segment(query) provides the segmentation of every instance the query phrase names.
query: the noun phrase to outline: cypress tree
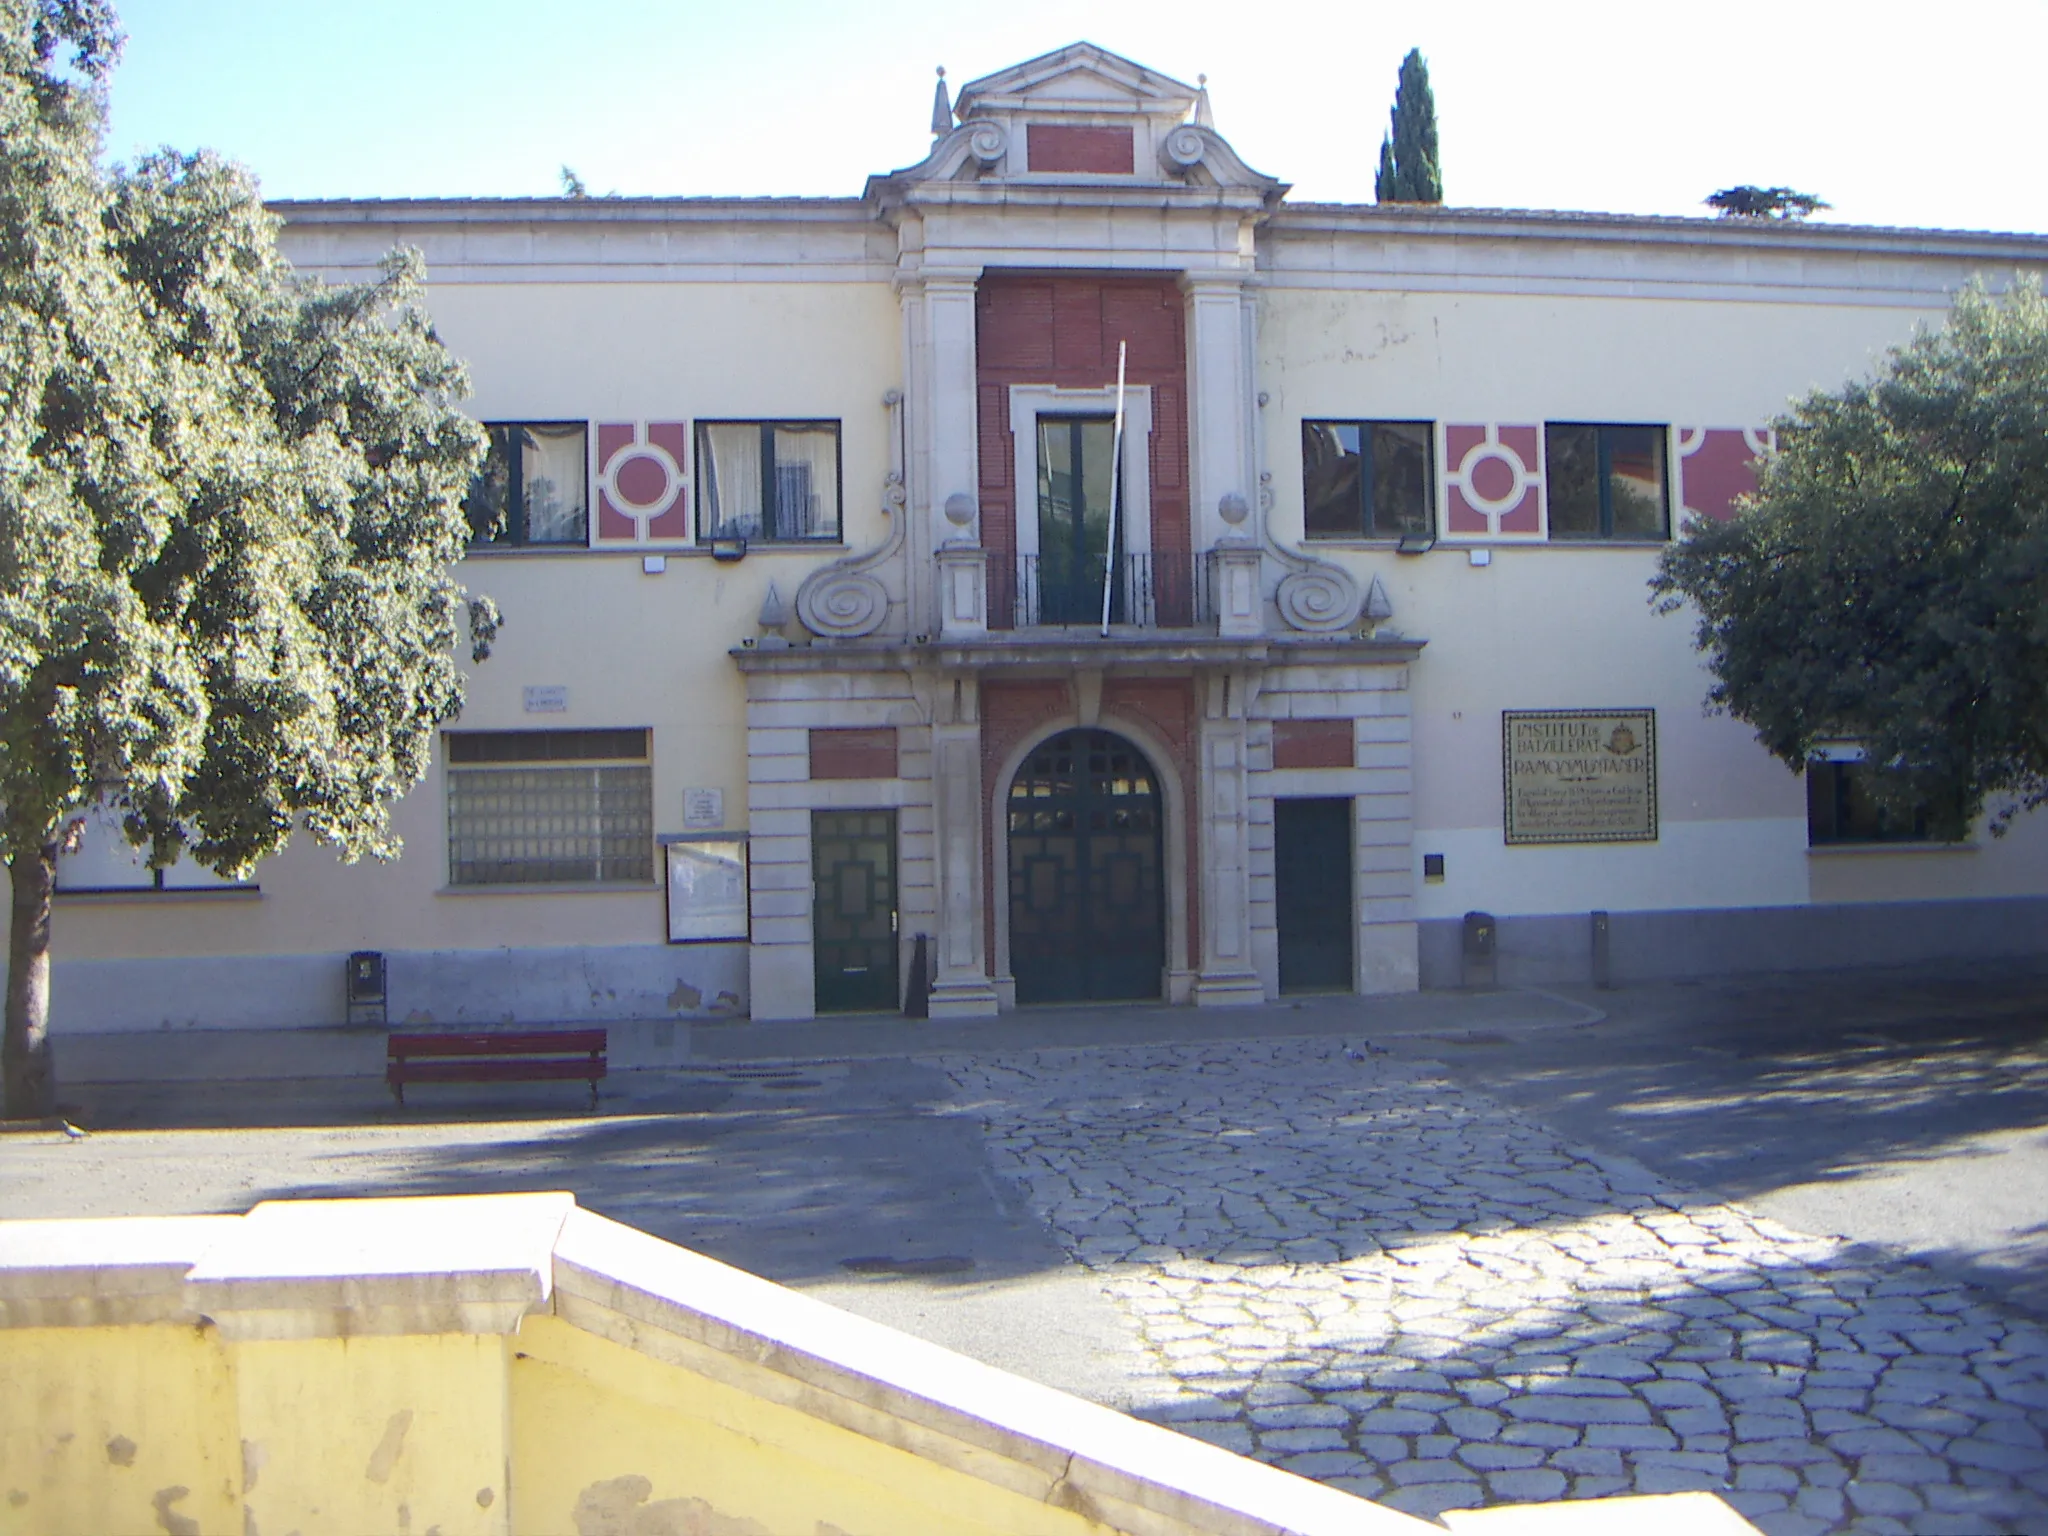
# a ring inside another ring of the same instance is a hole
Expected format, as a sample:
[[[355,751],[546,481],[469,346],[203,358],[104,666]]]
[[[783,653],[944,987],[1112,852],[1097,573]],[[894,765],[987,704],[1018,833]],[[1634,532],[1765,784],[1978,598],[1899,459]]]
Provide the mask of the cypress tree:
[[[1426,62],[1418,49],[1410,49],[1401,66],[1389,133],[1383,144],[1375,194],[1378,202],[1442,203],[1442,191],[1436,116]]]

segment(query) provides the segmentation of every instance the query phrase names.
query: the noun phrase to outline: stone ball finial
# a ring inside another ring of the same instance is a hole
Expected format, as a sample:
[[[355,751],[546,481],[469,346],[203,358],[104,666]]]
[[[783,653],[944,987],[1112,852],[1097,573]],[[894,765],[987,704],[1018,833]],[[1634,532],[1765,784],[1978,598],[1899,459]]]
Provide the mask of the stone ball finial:
[[[973,497],[964,492],[954,492],[946,498],[943,509],[946,519],[956,527],[964,530],[973,522],[976,509]]]
[[[1232,491],[1220,496],[1218,504],[1218,514],[1224,522],[1233,528],[1241,526],[1247,518],[1249,511],[1248,502],[1239,492]]]

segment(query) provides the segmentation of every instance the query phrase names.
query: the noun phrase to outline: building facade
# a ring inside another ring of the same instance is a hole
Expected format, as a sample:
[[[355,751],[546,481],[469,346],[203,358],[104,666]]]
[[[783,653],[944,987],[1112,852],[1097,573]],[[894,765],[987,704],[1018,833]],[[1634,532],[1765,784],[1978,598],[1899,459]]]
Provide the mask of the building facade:
[[[2048,263],[2041,238],[1696,220],[1294,203],[1214,130],[1203,93],[1083,43],[967,85],[920,162],[838,198],[285,203],[285,251],[305,271],[358,279],[394,244],[424,249],[439,332],[466,359],[494,448],[462,577],[507,617],[431,776],[398,810],[403,859],[354,868],[297,844],[237,887],[182,868],[154,872],[93,822],[59,877],[57,1030],[338,1023],[351,951],[387,957],[391,1018],[448,1023],[897,1009],[921,963],[934,1016],[974,1017],[1033,1002],[1141,999],[1228,1006],[1313,990],[1383,993],[1463,981],[1468,912],[1488,914],[1499,980],[1561,982],[2038,950],[2048,894],[2039,817],[2002,838],[1938,844],[1869,810],[1853,742],[1795,775],[1702,703],[1708,685],[1687,617],[1653,612],[1646,582],[1686,517],[1730,517],[1787,398],[1862,374],[1977,273],[1997,282]]]

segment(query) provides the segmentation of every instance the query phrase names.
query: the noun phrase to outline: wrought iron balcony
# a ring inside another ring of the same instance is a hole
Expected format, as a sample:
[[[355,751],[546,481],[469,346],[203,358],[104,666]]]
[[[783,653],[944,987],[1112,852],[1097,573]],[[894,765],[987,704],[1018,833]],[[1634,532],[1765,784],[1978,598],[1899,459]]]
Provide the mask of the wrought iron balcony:
[[[992,557],[988,566],[990,624],[998,630],[1047,626],[1099,626],[1103,618],[1105,557],[1097,555],[1078,559],[1040,555],[1015,555],[1008,558]],[[1109,623],[1116,626],[1150,629],[1195,628],[1215,621],[1209,557],[1205,555],[1146,553],[1119,556],[1109,583]]]

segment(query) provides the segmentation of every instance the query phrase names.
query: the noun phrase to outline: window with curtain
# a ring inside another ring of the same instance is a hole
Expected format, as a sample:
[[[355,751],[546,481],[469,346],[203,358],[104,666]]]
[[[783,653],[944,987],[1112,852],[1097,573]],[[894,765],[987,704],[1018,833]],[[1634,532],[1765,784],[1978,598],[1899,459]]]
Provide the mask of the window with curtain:
[[[466,505],[474,544],[494,547],[544,545],[581,546],[588,542],[586,425],[582,423],[486,423],[490,444],[485,466],[473,484]]]
[[[742,538],[753,544],[838,540],[841,533],[839,423],[810,421],[699,421],[696,431],[699,538],[704,540]]]

